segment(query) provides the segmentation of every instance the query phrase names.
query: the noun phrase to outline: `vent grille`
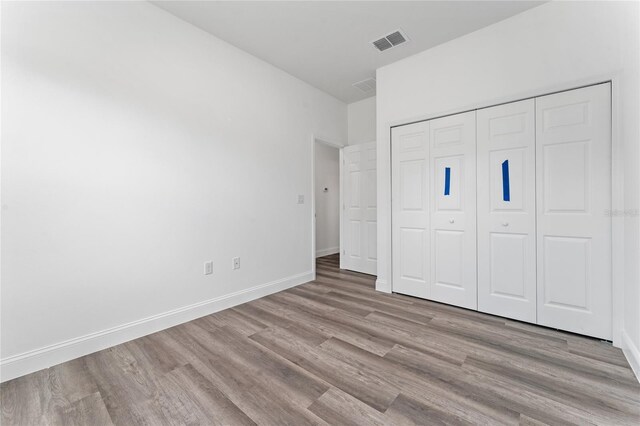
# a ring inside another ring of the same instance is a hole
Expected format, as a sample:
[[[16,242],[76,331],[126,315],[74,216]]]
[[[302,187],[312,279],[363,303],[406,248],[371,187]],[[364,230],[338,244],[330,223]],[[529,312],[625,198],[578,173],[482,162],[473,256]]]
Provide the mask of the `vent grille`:
[[[376,88],[376,82],[375,78],[369,78],[355,83],[353,83],[353,86],[365,93],[368,94],[375,92]]]
[[[373,42],[374,46],[380,51],[383,51],[392,47],[393,47],[392,43],[385,38],[380,39]]]
[[[395,32],[387,36],[386,39],[394,46],[396,46],[406,41],[405,37],[398,31]]]
[[[372,42],[375,48],[379,51],[383,51],[401,44],[407,41],[408,39],[405,34],[402,33],[401,30],[398,30]]]

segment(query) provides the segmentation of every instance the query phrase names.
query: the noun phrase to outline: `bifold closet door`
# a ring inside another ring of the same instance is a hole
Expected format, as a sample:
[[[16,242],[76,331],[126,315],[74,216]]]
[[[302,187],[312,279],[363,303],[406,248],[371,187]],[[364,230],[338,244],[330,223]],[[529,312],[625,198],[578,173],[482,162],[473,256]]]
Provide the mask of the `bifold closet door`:
[[[394,292],[425,298],[429,298],[427,261],[429,257],[429,213],[428,202],[429,180],[428,169],[429,151],[429,122],[421,122],[392,129],[392,271]]]
[[[607,213],[611,207],[611,114],[610,85],[608,83],[536,98],[536,118],[537,232],[537,278],[538,324],[610,340],[612,336],[611,302],[611,218]]]
[[[535,101],[531,99],[478,110],[477,115],[477,177],[478,211],[477,215],[478,237],[478,307],[480,311],[529,322],[536,323],[536,254],[535,161]]]
[[[470,111],[429,121],[430,160],[429,164],[430,182],[430,258],[429,267],[430,283],[429,287],[430,299],[441,302],[472,309],[477,309],[476,225],[476,111]]]

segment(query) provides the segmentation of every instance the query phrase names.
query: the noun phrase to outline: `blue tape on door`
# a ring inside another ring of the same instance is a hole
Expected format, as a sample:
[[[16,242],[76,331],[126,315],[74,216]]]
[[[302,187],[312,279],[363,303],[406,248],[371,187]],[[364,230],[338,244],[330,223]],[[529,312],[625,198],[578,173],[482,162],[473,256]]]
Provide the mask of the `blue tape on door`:
[[[446,196],[450,195],[450,167],[446,167],[445,170],[445,178],[444,191],[444,195]]]
[[[503,200],[506,201],[510,201],[510,196],[509,173],[509,162],[510,161],[506,160],[502,163],[502,169],[503,191]]]

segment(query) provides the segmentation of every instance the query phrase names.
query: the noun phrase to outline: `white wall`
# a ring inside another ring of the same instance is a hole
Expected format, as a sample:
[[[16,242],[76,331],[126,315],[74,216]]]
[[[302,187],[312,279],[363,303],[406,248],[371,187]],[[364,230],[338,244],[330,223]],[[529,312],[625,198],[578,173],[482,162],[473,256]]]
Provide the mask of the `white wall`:
[[[312,134],[345,143],[347,105],[145,2],[57,3],[2,2],[2,238],[1,351],[3,380],[220,309],[312,278],[311,197]],[[203,261],[214,261],[214,275],[203,276]],[[241,256],[241,270],[231,271],[231,258]],[[306,204],[298,205],[298,193],[306,196]]]
[[[389,129],[392,125],[521,98],[608,79],[615,75],[619,86],[614,95],[614,108],[618,113],[614,129],[622,146],[624,164],[614,164],[614,173],[624,173],[624,192],[618,187],[614,193],[614,202],[621,207],[623,199],[627,214],[614,217],[614,227],[624,226],[624,242],[613,242],[625,246],[625,259],[614,266],[617,275],[625,271],[624,299],[618,297],[617,304],[626,301],[623,336],[614,337],[614,342],[632,345],[635,352],[640,346],[640,281],[639,264],[640,228],[638,214],[640,187],[638,168],[640,157],[640,132],[637,119],[640,115],[638,79],[640,75],[638,52],[639,3],[635,2],[550,2],[483,29],[377,70],[378,210],[378,290],[390,291],[391,229]]]
[[[331,254],[338,253],[340,248],[340,179],[339,152],[337,148],[318,142],[315,145],[315,199],[316,221],[316,256],[325,256]],[[325,187],[328,191],[324,192]]]
[[[623,144],[622,150],[624,181],[623,195],[624,201],[623,214],[615,219],[624,223],[624,246],[625,254],[623,279],[625,283],[623,296],[624,300],[622,346],[640,381],[640,166],[640,3],[636,2],[621,11],[625,18],[621,22],[621,51],[622,58],[621,75],[622,83],[619,110],[619,117],[620,138]]]
[[[354,145],[371,142],[376,140],[376,97],[374,96],[354,103],[348,104],[348,145]]]

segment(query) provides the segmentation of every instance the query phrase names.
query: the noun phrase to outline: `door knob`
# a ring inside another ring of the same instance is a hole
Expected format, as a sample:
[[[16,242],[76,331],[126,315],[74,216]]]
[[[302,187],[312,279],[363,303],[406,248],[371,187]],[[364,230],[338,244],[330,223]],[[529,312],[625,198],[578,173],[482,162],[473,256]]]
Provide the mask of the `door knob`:
[[[506,227],[510,224],[508,222],[502,222],[502,226]]]
[[[449,221],[449,223],[454,223],[454,218],[450,218]]]

